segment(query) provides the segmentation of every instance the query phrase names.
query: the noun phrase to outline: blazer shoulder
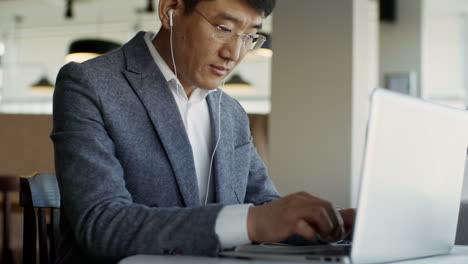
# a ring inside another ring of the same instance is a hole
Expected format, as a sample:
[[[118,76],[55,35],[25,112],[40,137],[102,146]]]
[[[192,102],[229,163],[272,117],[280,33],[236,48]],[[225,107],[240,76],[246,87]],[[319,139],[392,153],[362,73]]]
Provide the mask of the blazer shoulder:
[[[120,48],[113,51],[96,57],[80,63],[76,62],[70,62],[64,65],[61,69],[59,73],[65,72],[66,73],[70,71],[75,72],[73,73],[85,72],[87,71],[91,73],[93,72],[102,73],[114,69],[119,68],[119,69],[123,68],[124,64],[124,58],[122,48]]]
[[[82,63],[81,62],[82,66],[93,70],[94,71],[102,73],[103,72],[112,71],[116,69],[120,70],[124,68],[125,64],[125,60],[122,48],[120,48],[113,51],[99,56],[89,60]]]
[[[103,84],[101,85],[96,85],[99,87],[103,85],[116,77],[121,75],[121,73],[124,68],[124,62],[122,53],[120,49],[114,51],[97,57],[81,63],[74,62],[70,62],[64,65],[58,73],[56,83],[59,85],[64,82],[68,83],[70,81],[89,85],[94,84]]]
[[[222,105],[227,108],[234,114],[241,116],[247,116],[247,114],[245,110],[239,102],[239,101],[228,94],[221,89],[220,89],[222,93],[222,99],[221,97],[222,103]]]
[[[229,119],[233,125],[234,129],[242,131],[245,130],[249,130],[249,119],[247,113],[238,100],[234,98],[225,92],[221,90],[222,94],[221,101],[221,111],[223,115],[229,116]],[[214,97],[212,102],[217,104],[219,99],[219,93],[213,93]]]

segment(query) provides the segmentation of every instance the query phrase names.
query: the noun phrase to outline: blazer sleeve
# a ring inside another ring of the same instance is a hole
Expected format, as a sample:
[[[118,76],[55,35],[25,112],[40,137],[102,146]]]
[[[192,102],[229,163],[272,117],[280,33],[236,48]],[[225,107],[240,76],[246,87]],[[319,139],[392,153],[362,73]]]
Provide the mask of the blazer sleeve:
[[[240,168],[238,167],[248,166],[248,172],[247,185],[245,190],[239,190],[241,191],[245,191],[245,195],[243,201],[245,203],[251,203],[255,205],[259,205],[277,199],[281,197],[268,175],[267,169],[256,149],[253,143],[253,139],[250,132],[248,115],[238,101],[235,99],[235,109],[236,115],[233,122],[239,126],[240,133],[234,133],[237,135],[239,143],[247,142],[236,148],[235,155],[244,156],[248,156],[247,163],[244,163],[244,158],[235,157],[234,168]]]
[[[220,243],[214,229],[217,216],[222,207],[221,205],[213,205],[191,208],[160,208],[134,203],[125,183],[123,169],[116,154],[115,146],[106,129],[105,121],[100,111],[101,104],[96,85],[90,77],[90,69],[82,64],[70,63],[63,67],[58,76],[53,101],[53,130],[51,136],[54,144],[56,169],[61,193],[63,215],[65,215],[72,228],[78,246],[87,254],[101,259],[114,260],[136,254],[160,254],[171,252],[195,255],[214,255],[220,250]]]
[[[250,149],[249,153],[250,157],[250,163],[249,174],[246,193],[245,200],[246,203],[252,203],[255,205],[259,205],[277,199],[281,197],[268,175],[267,170],[262,160],[253,144],[251,139],[249,145]]]

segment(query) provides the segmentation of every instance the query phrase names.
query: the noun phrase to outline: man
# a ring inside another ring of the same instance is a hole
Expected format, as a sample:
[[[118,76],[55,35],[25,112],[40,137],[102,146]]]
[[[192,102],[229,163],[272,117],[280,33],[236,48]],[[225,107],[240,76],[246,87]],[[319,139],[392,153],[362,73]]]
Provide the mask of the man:
[[[247,115],[237,101],[217,89],[219,85],[254,45],[263,19],[273,10],[275,0],[160,0],[159,11],[162,27],[156,36],[151,32],[140,32],[119,50],[81,64],[71,63],[63,67],[58,76],[54,100],[54,127],[51,137],[54,143],[57,174],[62,197],[61,229],[63,238],[59,246],[58,263],[73,263],[112,262],[129,255],[140,254],[170,254],[215,255],[224,248],[251,242],[280,242],[293,235],[299,235],[308,239],[338,240],[344,236],[344,225],[351,229],[354,219],[354,210],[342,210],[339,214],[330,203],[303,192],[281,198],[268,177],[264,165],[253,146],[249,131]]]

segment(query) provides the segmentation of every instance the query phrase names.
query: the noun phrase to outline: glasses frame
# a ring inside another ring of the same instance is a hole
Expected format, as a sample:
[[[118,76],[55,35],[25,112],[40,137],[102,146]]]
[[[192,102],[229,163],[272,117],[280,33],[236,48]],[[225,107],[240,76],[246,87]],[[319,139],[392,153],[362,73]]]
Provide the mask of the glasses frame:
[[[256,33],[255,35],[243,33],[238,33],[234,32],[231,28],[225,25],[220,25],[213,22],[200,12],[196,9],[193,10],[215,28],[215,30],[212,35],[212,38],[217,41],[226,43],[229,40],[234,36],[240,37],[242,41],[242,47],[248,51],[259,49],[263,45],[267,38],[260,34]],[[246,44],[250,37],[252,39],[252,43],[251,47],[249,48],[246,47]],[[217,38],[215,35],[223,36]]]

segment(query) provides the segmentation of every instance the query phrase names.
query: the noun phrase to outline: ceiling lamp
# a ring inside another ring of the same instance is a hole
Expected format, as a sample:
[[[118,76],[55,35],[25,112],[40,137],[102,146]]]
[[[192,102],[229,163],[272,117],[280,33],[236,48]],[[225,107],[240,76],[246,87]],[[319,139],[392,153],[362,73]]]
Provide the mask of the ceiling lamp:
[[[54,85],[48,78],[45,74],[43,74],[38,81],[31,85],[31,91],[35,94],[41,94],[48,95],[53,91],[54,87]]]
[[[149,13],[153,13],[154,11],[154,9],[153,0],[148,0],[147,2],[147,6],[145,11]]]
[[[237,72],[230,77],[230,79],[225,82],[223,90],[229,94],[232,95],[241,95],[253,93],[255,90],[253,86],[248,82],[241,77]]]
[[[73,18],[73,1],[71,0],[66,0],[65,13],[65,17],[66,19],[70,19]]]
[[[96,39],[83,39],[77,40],[72,42],[69,48],[69,53],[65,59],[67,63],[72,61],[81,63],[87,60],[109,52],[114,50],[120,47],[121,45],[115,42],[110,41],[106,40]]]

